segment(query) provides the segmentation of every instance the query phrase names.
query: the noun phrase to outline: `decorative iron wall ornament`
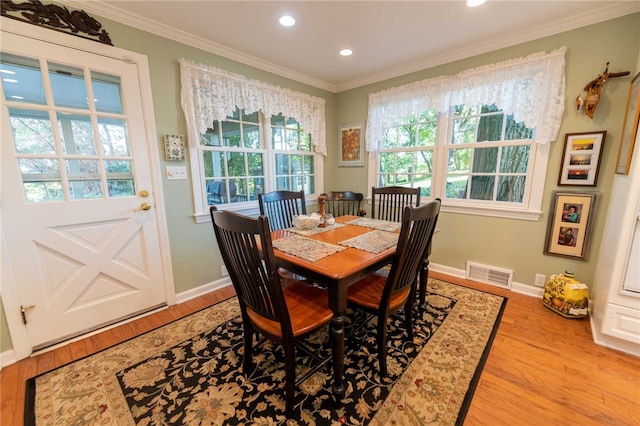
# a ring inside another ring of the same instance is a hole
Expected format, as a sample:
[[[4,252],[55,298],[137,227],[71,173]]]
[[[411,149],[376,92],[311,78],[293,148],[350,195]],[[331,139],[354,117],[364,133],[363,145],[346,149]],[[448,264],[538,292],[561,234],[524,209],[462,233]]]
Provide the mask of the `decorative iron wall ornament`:
[[[65,7],[52,4],[43,5],[40,0],[31,0],[21,3],[17,3],[12,0],[1,0],[0,5],[1,15],[10,18],[69,34],[110,45],[113,45],[110,38],[109,34],[102,28],[102,24],[82,10],[78,11],[77,10],[71,11]]]

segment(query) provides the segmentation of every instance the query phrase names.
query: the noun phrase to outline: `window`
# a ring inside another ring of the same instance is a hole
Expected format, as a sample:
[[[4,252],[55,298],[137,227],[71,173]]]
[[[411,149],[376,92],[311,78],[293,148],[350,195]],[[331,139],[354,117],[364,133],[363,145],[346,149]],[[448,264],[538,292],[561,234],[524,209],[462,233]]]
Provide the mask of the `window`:
[[[135,180],[133,158],[128,137],[128,128],[121,97],[121,84],[119,76],[48,62],[42,65],[34,58],[3,53],[0,57],[0,71],[4,76],[2,83],[5,99],[11,106],[7,109],[17,158],[22,178],[25,200],[30,203],[49,202],[135,196]],[[52,96],[46,96],[44,86],[50,86]]]
[[[226,209],[240,210],[249,215],[258,213],[257,194],[278,190],[304,191],[310,202],[322,192],[323,161],[326,151],[325,99],[256,81],[224,70],[180,58],[181,86],[181,98],[187,126],[187,139],[189,147],[196,223],[209,221],[209,205],[224,205]]]
[[[504,62],[465,71],[453,76],[442,76],[370,94],[367,127],[367,148],[370,153],[370,161],[369,186],[395,185],[421,188],[421,194],[426,199],[442,198],[442,211],[535,220],[540,217],[550,142],[557,138],[564,107],[564,47],[548,54],[543,52]]]
[[[450,114],[442,114],[441,119],[435,110],[426,111],[418,117],[407,117],[399,124],[387,128],[377,156],[378,168],[376,186],[397,186],[420,187],[422,196],[431,199],[438,197],[447,200],[485,201],[520,204],[525,202],[531,151],[536,149],[532,139],[534,132],[493,105],[477,105],[470,107],[460,105],[451,109]],[[452,130],[439,133],[439,122],[443,123],[441,127]],[[444,167],[437,168],[440,156],[444,162]],[[441,184],[434,186],[434,182]]]
[[[237,110],[223,121],[214,121],[212,126],[201,137],[200,141],[202,180],[207,205],[228,205],[236,203],[244,203],[240,208],[247,208],[247,202],[256,202],[258,194],[277,190],[304,191],[306,195],[316,195],[316,171],[322,162],[320,155],[312,151],[311,137],[294,118],[285,117],[281,114],[272,116],[268,122],[264,118],[264,114],[256,112],[247,115],[243,110]],[[262,135],[271,136],[266,142]]]

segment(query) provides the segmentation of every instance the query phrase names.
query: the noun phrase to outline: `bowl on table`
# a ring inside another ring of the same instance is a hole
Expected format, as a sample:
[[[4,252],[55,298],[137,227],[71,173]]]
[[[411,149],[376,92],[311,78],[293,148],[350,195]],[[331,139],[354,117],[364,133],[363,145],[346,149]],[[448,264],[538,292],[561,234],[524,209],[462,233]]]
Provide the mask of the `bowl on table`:
[[[317,214],[312,214],[310,215],[298,215],[293,217],[293,224],[295,228],[302,230],[310,230],[318,227],[321,222],[321,217]]]

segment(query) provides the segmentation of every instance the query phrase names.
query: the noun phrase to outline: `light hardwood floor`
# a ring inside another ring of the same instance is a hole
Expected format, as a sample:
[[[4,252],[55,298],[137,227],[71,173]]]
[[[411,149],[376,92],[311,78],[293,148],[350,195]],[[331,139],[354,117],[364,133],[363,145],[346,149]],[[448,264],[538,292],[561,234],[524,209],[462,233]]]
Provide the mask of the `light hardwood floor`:
[[[432,277],[503,295],[509,298],[501,323],[465,421],[464,425],[564,425],[568,424],[591,425],[640,425],[640,358],[635,357],[593,344],[588,319],[565,319],[543,307],[539,299],[480,284],[431,272]],[[233,294],[232,289],[226,288],[73,343],[3,368],[0,374],[0,425],[5,426],[22,425],[24,405],[25,383],[27,379],[145,332],[227,298]]]

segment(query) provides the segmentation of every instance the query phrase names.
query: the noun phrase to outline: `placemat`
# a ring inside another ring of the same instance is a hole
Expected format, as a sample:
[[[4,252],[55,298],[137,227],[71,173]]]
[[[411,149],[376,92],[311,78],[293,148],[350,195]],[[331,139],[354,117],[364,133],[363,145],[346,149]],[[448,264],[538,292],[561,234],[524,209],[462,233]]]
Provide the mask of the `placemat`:
[[[313,228],[315,229],[305,230],[299,229],[294,227],[286,229],[287,231],[298,234],[304,236],[310,236],[321,233],[336,229],[342,227],[347,226],[340,223],[336,223],[332,225],[328,225],[323,228],[319,227]]]
[[[394,222],[383,220],[367,218],[359,218],[346,222],[346,223],[354,225],[359,226],[376,229],[378,230],[392,232],[398,231],[401,227],[401,223]]]
[[[395,233],[384,231],[375,230],[341,242],[339,242],[340,245],[347,246],[374,253],[379,253],[397,245],[399,235]]]
[[[332,254],[339,252],[347,248],[314,240],[299,236],[292,236],[272,241],[273,247],[289,254],[302,258],[311,262],[314,262]]]

